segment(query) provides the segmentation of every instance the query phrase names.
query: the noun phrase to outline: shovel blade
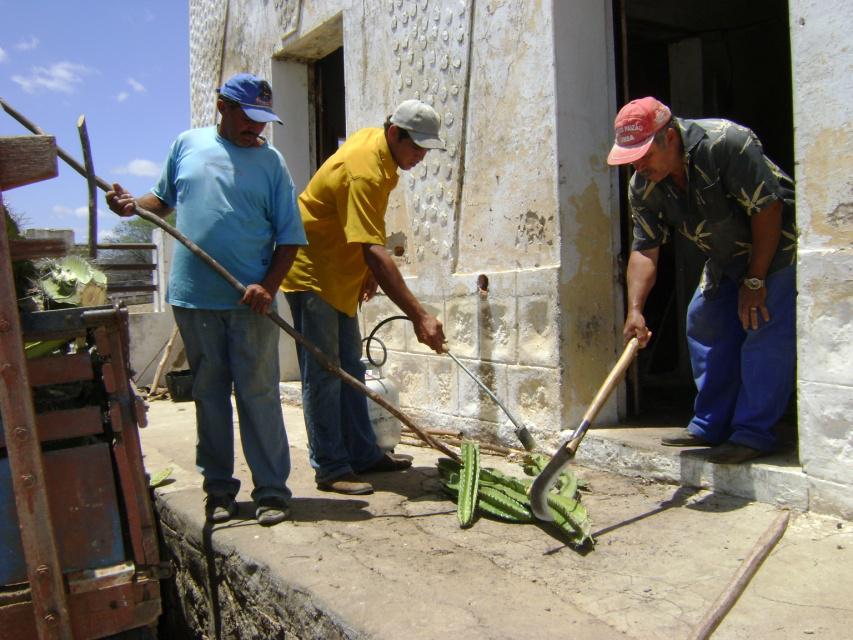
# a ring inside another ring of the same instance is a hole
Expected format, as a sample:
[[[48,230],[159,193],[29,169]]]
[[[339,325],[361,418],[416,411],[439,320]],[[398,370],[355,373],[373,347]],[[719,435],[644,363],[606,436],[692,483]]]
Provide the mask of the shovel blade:
[[[570,440],[558,450],[532,484],[529,493],[531,509],[537,519],[549,522],[555,520],[550,512],[547,501],[548,494],[557,482],[562,471],[574,457],[576,448],[568,446],[572,441]]]

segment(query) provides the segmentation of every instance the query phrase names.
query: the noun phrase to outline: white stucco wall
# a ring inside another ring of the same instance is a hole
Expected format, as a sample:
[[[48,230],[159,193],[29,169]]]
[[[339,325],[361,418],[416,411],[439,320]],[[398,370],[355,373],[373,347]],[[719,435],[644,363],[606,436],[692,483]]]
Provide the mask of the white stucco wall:
[[[853,183],[853,37],[848,27],[853,19],[853,4],[839,0],[790,1],[790,24],[792,45],[797,185],[797,221],[800,232],[798,258],[798,397],[800,457],[804,472],[810,476],[810,502],[816,509],[841,512],[853,518],[853,365]]]
[[[616,106],[610,2],[410,0],[313,0],[272,2],[191,0],[192,123],[212,123],[214,90],[229,74],[246,69],[272,78],[279,113],[288,124],[272,131],[272,141],[283,151],[300,186],[311,174],[312,117],[306,65],[344,44],[347,131],[380,124],[400,100],[416,96],[433,104],[445,120],[448,153],[431,153],[424,164],[402,177],[388,209],[388,230],[406,249],[398,262],[415,294],[444,321],[451,349],[468,363],[542,440],[573,428],[621,348],[622,292],[618,279],[617,174],[604,166]],[[853,66],[848,25],[853,6],[840,0],[790,0],[799,224],[798,380],[800,456],[811,483],[811,506],[851,514],[853,450],[849,417],[853,408],[853,318],[853,207],[850,176],[853,162]],[[465,429],[474,436],[514,441],[505,417],[448,358],[432,354],[416,342],[409,326],[398,323],[382,332],[391,353],[385,371],[397,381],[402,406],[433,425]],[[361,317],[365,330],[398,311],[383,297],[365,306]],[[480,273],[489,277],[489,295],[478,295],[476,283]],[[601,418],[615,420],[617,403],[612,399]]]

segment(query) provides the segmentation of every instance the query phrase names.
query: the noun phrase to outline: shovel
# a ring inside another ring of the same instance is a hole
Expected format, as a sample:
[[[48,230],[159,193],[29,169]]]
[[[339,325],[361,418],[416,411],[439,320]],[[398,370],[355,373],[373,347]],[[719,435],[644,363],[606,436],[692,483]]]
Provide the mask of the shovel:
[[[339,367],[315,345],[299,333],[275,312],[271,310],[266,315],[304,348],[328,371],[359,391],[387,410],[415,433],[429,446],[441,452],[457,462],[461,462],[459,455],[421,429],[407,416],[377,393]],[[159,227],[177,240],[214,270],[242,295],[247,288],[214,259],[183,234],[157,215],[137,206],[135,210],[135,214]],[[112,189],[111,185],[99,177],[89,173],[82,165],[57,145],[57,154],[73,169],[106,192]],[[44,131],[15,110],[0,98],[0,106],[25,127],[37,135],[46,135]]]
[[[542,521],[553,521],[547,502],[547,494],[556,483],[562,470],[573,458],[592,421],[608,398],[610,394],[625,373],[636,354],[639,347],[638,339],[634,337],[627,344],[621,356],[607,377],[584,415],[580,424],[569,438],[560,447],[554,454],[551,459],[534,481],[529,491],[531,508],[535,516]]]

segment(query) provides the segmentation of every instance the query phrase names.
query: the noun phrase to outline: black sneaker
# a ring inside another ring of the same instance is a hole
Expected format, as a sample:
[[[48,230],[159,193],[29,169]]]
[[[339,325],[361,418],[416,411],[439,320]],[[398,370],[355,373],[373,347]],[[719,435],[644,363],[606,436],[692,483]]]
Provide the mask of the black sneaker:
[[[209,522],[218,523],[226,522],[235,516],[237,511],[237,506],[233,496],[227,495],[218,495],[208,494],[205,499],[205,512],[206,518]]]
[[[664,437],[661,440],[661,444],[665,446],[676,447],[709,447],[713,444],[691,433],[685,428],[678,432],[678,434],[674,436]]]
[[[257,522],[263,526],[271,526],[283,521],[289,516],[290,510],[285,500],[279,497],[270,496],[257,500],[256,516]]]

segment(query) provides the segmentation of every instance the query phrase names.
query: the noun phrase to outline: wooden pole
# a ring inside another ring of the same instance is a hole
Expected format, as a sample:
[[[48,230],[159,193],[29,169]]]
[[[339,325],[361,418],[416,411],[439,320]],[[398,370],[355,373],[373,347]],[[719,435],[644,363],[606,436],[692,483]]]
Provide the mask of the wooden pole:
[[[159,363],[151,384],[151,389],[149,393],[149,397],[157,395],[157,390],[160,379],[171,355],[172,350],[178,333],[178,328],[176,324],[173,327],[170,337],[165,347],[164,353]]]
[[[81,115],[78,119],[77,126],[83,152],[88,190],[88,200],[89,222],[88,226],[89,234],[88,242],[89,252],[89,256],[94,260],[97,256],[97,186],[88,133],[85,120],[85,116]]]
[[[742,563],[737,571],[728,584],[694,630],[689,640],[705,640],[709,638],[734,605],[747,586],[758,569],[785,532],[790,518],[790,512],[786,510],[777,516],[755,545],[750,554]]]

